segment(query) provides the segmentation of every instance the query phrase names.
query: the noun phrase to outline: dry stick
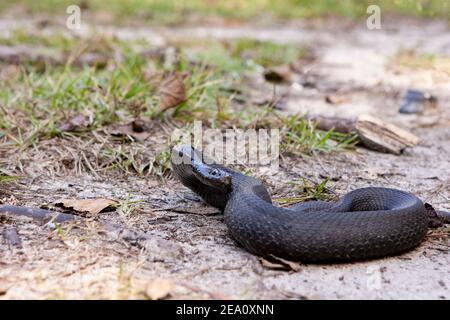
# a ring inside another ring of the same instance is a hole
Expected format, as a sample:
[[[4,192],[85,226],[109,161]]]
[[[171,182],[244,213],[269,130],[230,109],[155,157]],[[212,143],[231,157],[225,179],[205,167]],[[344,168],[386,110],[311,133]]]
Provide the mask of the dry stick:
[[[412,147],[416,145],[420,142],[419,138],[409,132],[394,125],[383,121],[377,118],[366,115],[362,115],[355,119],[349,119],[333,117],[319,116],[310,116],[305,118],[315,123],[317,128],[326,131],[333,129],[338,132],[345,133],[356,132],[359,141],[367,148],[381,152],[399,154],[407,147]]]
[[[334,117],[320,116],[308,116],[307,119],[315,123],[317,128],[321,130],[327,131],[334,130],[341,133],[349,133],[355,131],[355,127],[356,119],[350,119]]]
[[[9,205],[0,205],[0,214],[3,213],[17,215],[26,216],[37,220],[46,222],[51,221],[59,223],[75,219],[75,215],[63,213],[36,208],[25,207]]]

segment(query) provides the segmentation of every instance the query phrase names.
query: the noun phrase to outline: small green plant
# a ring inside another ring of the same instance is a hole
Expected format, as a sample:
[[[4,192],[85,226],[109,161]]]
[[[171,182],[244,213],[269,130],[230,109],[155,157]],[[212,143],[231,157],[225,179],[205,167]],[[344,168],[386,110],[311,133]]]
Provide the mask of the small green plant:
[[[9,175],[5,173],[0,170],[0,183],[5,182],[10,182],[15,180],[19,178],[18,177],[12,176]]]
[[[101,155],[105,164],[102,169],[105,170],[118,169],[127,174],[135,173],[139,176],[144,176],[148,171],[151,162],[145,160],[146,156],[143,152],[143,147],[139,145],[136,146],[128,144],[122,144],[114,147],[110,146],[105,146],[101,151]]]
[[[121,200],[117,206],[117,210],[119,214],[123,217],[128,218],[137,210],[137,204],[141,203],[144,201],[142,200],[131,200],[132,196],[129,192],[125,198],[126,199]]]
[[[303,178],[301,185],[296,182],[288,182],[288,185],[292,187],[290,193],[296,194],[292,196],[282,197],[275,200],[282,206],[288,206],[300,202],[316,200],[320,200],[324,201],[333,199],[334,197],[330,192],[327,187],[327,183],[330,182],[328,178],[323,180],[318,183],[311,182]]]
[[[166,148],[166,149],[157,154],[153,159],[153,160],[150,165],[149,172],[154,175],[155,175],[160,178],[166,177],[170,172],[170,159],[171,155],[170,148]]]

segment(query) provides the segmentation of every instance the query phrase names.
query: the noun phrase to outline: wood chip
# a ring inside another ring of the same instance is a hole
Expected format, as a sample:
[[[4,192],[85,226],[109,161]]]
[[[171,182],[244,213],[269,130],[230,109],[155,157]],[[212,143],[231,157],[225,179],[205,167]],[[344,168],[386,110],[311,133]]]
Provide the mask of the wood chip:
[[[417,145],[420,141],[420,139],[411,133],[396,126],[371,116],[365,115],[358,117],[354,128],[358,135],[359,140],[367,147],[378,151],[399,154],[407,147],[412,147]]]

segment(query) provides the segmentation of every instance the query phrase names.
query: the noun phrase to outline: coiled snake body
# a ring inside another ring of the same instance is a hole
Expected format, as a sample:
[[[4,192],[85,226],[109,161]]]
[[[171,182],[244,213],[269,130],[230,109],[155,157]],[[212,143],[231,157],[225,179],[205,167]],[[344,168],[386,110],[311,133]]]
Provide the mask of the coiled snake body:
[[[204,201],[213,206],[223,210],[225,221],[233,238],[251,253],[261,256],[272,255],[297,261],[308,262],[349,261],[383,257],[404,251],[418,245],[426,235],[428,227],[428,218],[421,200],[409,193],[394,189],[369,187],[355,190],[346,194],[337,202],[310,201],[283,208],[274,206],[267,190],[258,180],[214,163],[206,163],[198,151],[187,145],[172,148],[172,168],[175,175],[182,183],[202,197]]]

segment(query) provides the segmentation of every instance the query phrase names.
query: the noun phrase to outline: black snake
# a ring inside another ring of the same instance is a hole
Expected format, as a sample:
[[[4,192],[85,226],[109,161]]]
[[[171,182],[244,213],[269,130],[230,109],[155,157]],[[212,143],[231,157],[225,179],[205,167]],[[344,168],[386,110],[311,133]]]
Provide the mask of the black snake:
[[[301,203],[285,208],[274,206],[268,191],[258,180],[215,163],[205,163],[201,153],[190,146],[182,145],[172,149],[171,163],[174,174],[182,183],[200,196],[208,204],[223,210],[225,222],[233,238],[251,253],[261,256],[272,255],[297,261],[308,262],[349,261],[383,257],[404,251],[420,244],[427,232],[429,219],[421,200],[409,193],[395,189],[368,187],[349,192],[336,202],[310,201]]]

